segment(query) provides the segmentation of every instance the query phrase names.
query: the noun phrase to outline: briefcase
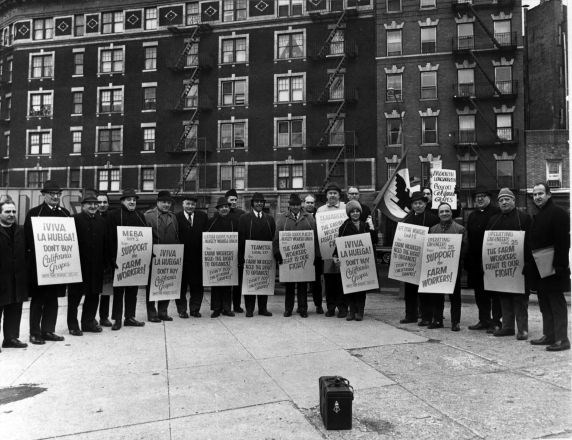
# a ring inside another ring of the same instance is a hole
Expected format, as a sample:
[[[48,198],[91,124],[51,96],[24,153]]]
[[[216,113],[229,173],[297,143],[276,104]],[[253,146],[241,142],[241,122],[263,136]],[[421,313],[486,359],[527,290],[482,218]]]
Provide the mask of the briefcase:
[[[353,390],[348,380],[339,376],[321,376],[319,380],[320,406],[320,411],[323,422],[327,430],[350,430],[352,427],[352,412]]]

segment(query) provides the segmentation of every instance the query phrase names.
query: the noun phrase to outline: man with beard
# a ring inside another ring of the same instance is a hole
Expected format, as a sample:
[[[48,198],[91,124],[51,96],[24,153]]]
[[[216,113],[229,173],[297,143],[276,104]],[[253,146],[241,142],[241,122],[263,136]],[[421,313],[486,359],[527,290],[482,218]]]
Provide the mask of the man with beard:
[[[74,216],[79,250],[82,275],[82,282],[69,285],[67,320],[69,333],[74,336],[82,336],[83,332],[91,332],[98,333],[102,331],[102,327],[98,325],[95,319],[99,298],[103,285],[103,277],[105,268],[110,265],[108,261],[109,253],[106,248],[107,243],[106,232],[107,227],[106,222],[98,213],[98,199],[93,195],[86,195],[81,202],[82,212]],[[85,294],[82,310],[81,325],[81,331],[77,317],[79,303]]]
[[[189,318],[189,315],[197,318],[201,317],[200,310],[204,294],[202,279],[202,234],[206,229],[208,218],[206,213],[196,209],[198,198],[192,195],[184,195],[182,201],[183,211],[176,214],[178,225],[180,241],[184,246],[184,254],[183,271],[180,295],[180,298],[176,300],[177,310],[180,318]],[[189,313],[187,313],[187,290],[190,290],[190,297],[188,303]]]
[[[120,200],[121,205],[119,209],[112,211],[108,216],[108,234],[110,258],[113,262],[115,269],[117,269],[116,258],[118,245],[117,228],[119,226],[148,227],[143,215],[136,211],[137,200],[139,197],[133,189],[125,189],[122,193]],[[123,313],[124,301],[125,298],[125,313],[124,326],[142,327],[146,324],[135,319],[138,288],[138,286],[130,286],[126,287],[113,287],[113,299],[112,318],[114,322],[112,326],[112,330],[119,330],[122,326],[121,322]]]
[[[58,311],[58,298],[66,295],[66,285],[61,284],[42,286],[38,285],[36,266],[38,262],[36,260],[33,231],[31,217],[70,217],[69,211],[60,205],[62,190],[55,181],[49,180],[44,183],[41,193],[44,199],[43,203],[31,209],[27,214],[24,225],[28,270],[31,280],[30,327],[30,343],[35,344],[45,344],[45,341],[63,341],[64,337],[55,334]]]
[[[549,186],[545,183],[539,183],[533,186],[533,200],[538,209],[538,213],[534,217],[531,226],[527,235],[529,248],[534,252],[540,249],[547,249],[553,250],[552,270],[553,274],[542,278],[533,257],[528,259],[525,268],[525,273],[528,277],[533,288],[537,290],[538,299],[543,322],[543,334],[541,338],[529,341],[533,345],[547,345],[546,350],[551,351],[570,350],[570,344],[567,327],[568,309],[564,295],[564,291],[570,291],[570,274],[568,257],[570,245],[570,223],[568,214],[562,209],[556,206],[552,200]]]

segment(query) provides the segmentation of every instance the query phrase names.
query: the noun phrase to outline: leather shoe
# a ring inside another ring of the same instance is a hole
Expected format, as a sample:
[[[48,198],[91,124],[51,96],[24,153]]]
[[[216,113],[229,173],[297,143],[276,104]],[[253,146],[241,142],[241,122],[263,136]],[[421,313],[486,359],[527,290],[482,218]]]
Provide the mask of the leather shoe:
[[[248,319],[249,318],[253,317],[253,311],[249,311],[247,310],[245,315]]]
[[[237,313],[244,313],[244,309],[239,306],[240,307],[234,308],[234,312]]]
[[[2,346],[4,348],[25,348],[29,345],[27,344],[22,342],[18,339],[16,338],[11,338],[13,339],[5,340],[3,341]]]
[[[234,317],[235,315],[235,313],[229,310],[223,310],[222,313],[222,315],[230,317]]]
[[[325,316],[327,317],[331,317],[335,316],[335,311],[333,310],[328,310],[325,312]]]
[[[531,345],[550,345],[554,344],[555,341],[554,340],[543,335],[541,338],[532,340],[530,342]]]
[[[100,319],[100,323],[99,324],[104,327],[110,327],[112,326],[112,322],[107,318],[103,319]]]
[[[62,336],[56,335],[55,333],[51,332],[45,332],[42,334],[42,338],[46,341],[56,341],[54,342],[64,341],[65,338]]]
[[[122,325],[120,320],[116,320],[112,325],[111,329],[114,331],[119,330],[121,329]]]
[[[145,325],[145,323],[143,322],[138,321],[134,318],[130,317],[132,318],[126,318],[124,321],[124,325],[127,326],[141,327]]]
[[[272,313],[267,310],[262,310],[264,311],[259,311],[259,313],[258,314],[262,316],[266,316],[268,317],[272,316]]]
[[[337,317],[340,318],[346,318],[348,314],[348,312],[346,311],[338,311]]]
[[[308,313],[306,312],[300,312],[300,317],[302,318],[306,318],[308,317]]]
[[[489,326],[480,321],[477,324],[468,326],[468,329],[471,330],[485,330],[489,328]]]
[[[45,340],[40,336],[35,335],[31,335],[30,338],[30,343],[37,345],[41,345],[45,344]]]
[[[69,332],[70,335],[77,336],[83,336],[83,332],[81,330],[77,329],[70,329]]]
[[[358,321],[362,321],[363,319],[363,314],[361,313],[356,313],[355,316],[355,320]]]
[[[323,307],[321,306],[317,306],[316,309],[316,314],[323,314],[324,312]]]
[[[290,311],[285,311],[283,314],[284,317],[290,317],[292,316],[292,312]]]
[[[460,327],[459,323],[453,323],[451,327],[451,331],[455,331],[456,332],[460,331]]]
[[[426,320],[421,320],[420,322],[419,320],[418,326],[429,326],[430,324],[430,322]]]
[[[185,311],[186,312],[179,312],[179,317],[184,319],[188,319],[189,318],[189,314]]]
[[[154,316],[152,317],[148,317],[148,321],[154,323],[158,323],[162,322],[160,318],[158,316]],[[125,325],[127,325],[126,323]]]
[[[434,329],[443,328],[444,326],[442,321],[434,321],[428,325],[428,329]]]
[[[195,312],[191,312],[190,315],[194,317],[199,318],[202,316],[200,312],[198,311],[193,311]]]
[[[173,318],[171,316],[164,314],[162,314],[158,316],[161,321],[173,321]]]
[[[405,318],[400,320],[399,323],[404,324],[413,323],[417,323],[417,319],[416,318],[410,319],[412,318]]]
[[[548,351],[559,351],[568,350],[571,348],[570,343],[569,341],[564,341],[560,340],[558,341],[557,341],[553,344],[546,347],[547,352]]]
[[[220,312],[216,311],[213,311],[211,314],[211,318],[216,318],[220,316]]]
[[[528,332],[524,331],[520,332],[518,332],[516,338],[518,340],[527,340],[528,338]]]
[[[349,313],[346,318],[346,321],[353,321],[355,318],[355,314],[353,313]],[[339,315],[338,316],[339,318]]]
[[[487,334],[494,334],[496,332],[501,330],[501,327],[496,325],[494,326],[489,327],[486,331]]]
[[[88,332],[99,333],[103,330],[101,326],[96,324],[91,324],[93,325],[83,326],[82,327],[83,332]]]
[[[497,337],[508,336],[513,336],[515,335],[515,331],[516,330],[512,329],[501,328],[501,329],[494,331],[493,335]]]

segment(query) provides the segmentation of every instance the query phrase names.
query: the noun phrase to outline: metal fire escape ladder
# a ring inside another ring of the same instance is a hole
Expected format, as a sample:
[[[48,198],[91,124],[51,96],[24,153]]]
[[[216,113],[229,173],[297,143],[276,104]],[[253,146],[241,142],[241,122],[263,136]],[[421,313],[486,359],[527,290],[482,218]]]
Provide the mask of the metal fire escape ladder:
[[[480,63],[473,50],[470,50],[469,52],[473,60],[487,81],[493,88],[495,92],[498,96],[502,96],[502,93],[498,88],[494,80],[490,77],[486,71]]]
[[[481,119],[485,122],[485,124],[494,135],[498,143],[501,141],[497,134],[496,129],[496,128],[492,126],[488,120],[483,116],[483,112],[481,111],[474,98],[469,98],[469,99],[471,103],[477,111],[478,114],[481,115]]]
[[[336,33],[340,28],[342,23],[345,21],[347,13],[345,9],[340,15],[333,28],[328,36],[322,45],[318,54],[319,57],[321,58],[325,57],[328,53],[329,46],[334,37],[335,37]]]
[[[197,83],[199,75],[199,69],[195,68],[192,73],[191,77],[184,81],[184,88],[179,98],[176,108],[178,110],[185,108],[185,100],[193,86]]]
[[[175,69],[182,70],[186,63],[186,58],[191,51],[194,44],[198,44],[198,41],[196,41],[200,31],[200,26],[196,26],[193,31],[188,40],[183,50],[179,56],[175,65]]]
[[[194,122],[198,119],[200,112],[198,108],[193,111],[190,120],[186,121],[184,130],[181,136],[178,141],[178,142],[174,151],[179,152],[183,151],[186,140],[193,126]]]
[[[487,27],[476,12],[472,4],[467,2],[467,6],[471,12],[473,16],[479,23],[482,28],[493,43],[498,49],[502,49],[502,46],[494,36],[494,35]]]
[[[320,139],[317,145],[321,147],[327,144],[330,133],[336,122],[345,109],[345,101],[342,101],[335,112],[333,117],[328,119],[328,122],[325,127],[323,131]]]
[[[330,88],[336,79],[336,77],[341,70],[344,66],[347,56],[343,55],[336,66],[334,72],[331,73],[328,80],[321,93],[318,99],[318,102],[326,101],[329,96]]]
[[[175,195],[178,195],[181,191],[184,186],[184,183],[190,174],[193,168],[197,165],[198,159],[198,151],[199,150],[195,151],[193,155],[183,170],[183,173],[180,180],[177,188],[175,191]]]

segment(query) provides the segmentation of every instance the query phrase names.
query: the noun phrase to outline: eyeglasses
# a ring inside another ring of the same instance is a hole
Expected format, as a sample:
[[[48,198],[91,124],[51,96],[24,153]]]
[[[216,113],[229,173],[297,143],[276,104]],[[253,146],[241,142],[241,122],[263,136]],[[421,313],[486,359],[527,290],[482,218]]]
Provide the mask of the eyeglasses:
[[[46,194],[50,195],[52,197],[59,197],[61,196],[61,192],[47,192]]]
[[[423,192],[424,195],[431,195],[431,192]]]

